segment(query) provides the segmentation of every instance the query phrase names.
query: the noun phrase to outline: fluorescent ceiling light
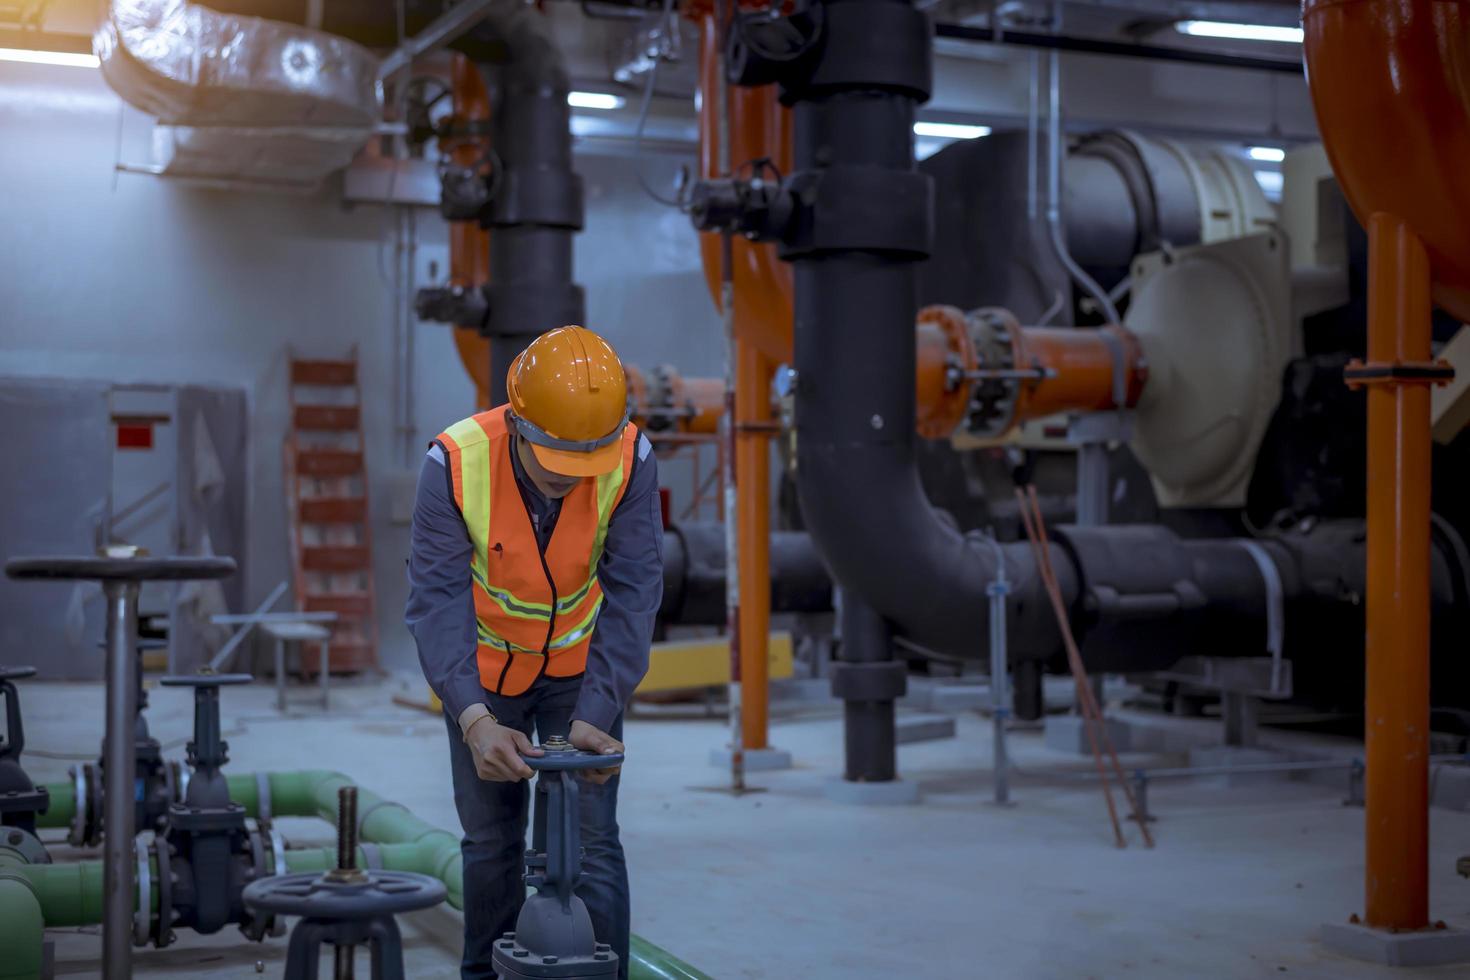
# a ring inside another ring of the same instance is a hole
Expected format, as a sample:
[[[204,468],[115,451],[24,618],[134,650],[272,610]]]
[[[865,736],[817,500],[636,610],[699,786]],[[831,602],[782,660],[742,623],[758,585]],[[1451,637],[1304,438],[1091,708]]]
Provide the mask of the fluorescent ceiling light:
[[[8,48],[0,48],[0,61],[79,67],[97,69],[100,63],[95,55],[78,53]]]
[[[1303,39],[1303,30],[1299,27],[1291,27],[1211,21],[1190,20],[1176,22],[1175,27],[1178,32],[1191,36],[1226,39],[1275,42],[1300,44]]]
[[[913,131],[915,135],[922,137],[949,139],[972,139],[986,136],[991,132],[991,128],[987,126],[938,122],[920,121],[913,124]]]
[[[567,96],[567,104],[575,108],[605,110],[614,110],[622,107],[626,103],[624,98],[613,94],[581,91],[570,91]]]
[[[1248,156],[1253,160],[1267,162],[1283,162],[1285,155],[1285,150],[1279,147],[1263,146],[1253,146],[1248,149]]]

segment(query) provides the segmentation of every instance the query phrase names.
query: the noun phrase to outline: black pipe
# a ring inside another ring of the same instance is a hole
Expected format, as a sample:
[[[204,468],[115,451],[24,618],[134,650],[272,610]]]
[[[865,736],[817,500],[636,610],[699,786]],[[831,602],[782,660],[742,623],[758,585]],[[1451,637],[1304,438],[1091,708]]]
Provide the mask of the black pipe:
[[[584,290],[573,281],[573,237],[584,225],[583,184],[572,168],[570,109],[566,101],[571,84],[560,52],[548,36],[544,17],[532,7],[519,7],[489,18],[453,46],[482,57],[488,49],[504,53],[479,64],[495,100],[492,112],[492,143],[496,158],[496,191],[480,223],[491,230],[489,284],[483,288],[489,311],[482,330],[491,339],[490,402],[494,405],[505,402],[505,379],[511,363],[535,336],[555,327],[585,322]]]
[[[724,625],[726,621],[726,577],[725,534],[722,524],[711,522],[673,524],[664,536],[664,587],[659,616],[667,624],[690,625]],[[776,613],[815,613],[832,611],[832,581],[809,536],[803,532],[772,531],[769,548],[771,612]]]
[[[1304,69],[1301,61],[1223,54],[1209,51],[1043,33],[1004,30],[998,39],[994,28],[941,23],[934,26],[937,37],[982,43],[1159,61],[1205,65],[1239,69],[1301,75]]]
[[[833,693],[844,701],[844,779],[855,782],[883,782],[897,779],[896,751],[895,698],[903,695],[906,685],[906,666],[892,658],[891,628],[885,620],[857,596],[846,593],[842,602],[839,656],[840,670],[834,670]]]

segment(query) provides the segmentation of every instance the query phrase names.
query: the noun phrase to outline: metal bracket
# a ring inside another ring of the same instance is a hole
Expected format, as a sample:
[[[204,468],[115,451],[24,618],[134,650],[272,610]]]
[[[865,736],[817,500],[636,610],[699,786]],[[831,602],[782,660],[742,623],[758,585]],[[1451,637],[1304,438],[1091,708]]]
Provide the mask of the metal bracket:
[[[1405,386],[1415,384],[1441,386],[1447,384],[1455,378],[1454,366],[1442,359],[1430,362],[1382,362],[1354,359],[1344,368],[1344,381],[1352,389],[1375,385]]]

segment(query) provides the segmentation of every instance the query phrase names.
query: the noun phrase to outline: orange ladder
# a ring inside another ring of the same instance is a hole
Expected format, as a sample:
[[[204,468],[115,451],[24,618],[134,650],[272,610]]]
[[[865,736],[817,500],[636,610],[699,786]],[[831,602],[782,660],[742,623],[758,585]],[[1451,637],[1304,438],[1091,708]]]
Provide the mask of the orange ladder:
[[[291,421],[283,446],[283,471],[293,564],[293,584],[297,610],[336,612],[338,618],[332,627],[328,661],[332,672],[339,673],[379,668],[368,485],[356,348],[346,360],[301,359],[289,352]]]

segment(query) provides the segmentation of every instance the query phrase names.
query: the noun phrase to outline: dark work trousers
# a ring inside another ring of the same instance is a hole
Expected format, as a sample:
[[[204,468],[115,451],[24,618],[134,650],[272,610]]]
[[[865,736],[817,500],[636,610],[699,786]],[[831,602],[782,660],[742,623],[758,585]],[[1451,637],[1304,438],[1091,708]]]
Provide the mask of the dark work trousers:
[[[494,941],[513,930],[525,893],[523,879],[530,782],[493,782],[480,779],[455,719],[447,719],[456,807],[465,834],[462,841],[465,937],[462,980],[493,979],[492,952]],[[598,941],[610,944],[619,957],[619,977],[628,978],[630,902],[628,876],[616,818],[618,775],[601,786],[579,779],[583,879],[576,890],[587,906]],[[541,677],[521,696],[507,697],[485,692],[486,703],[501,725],[518,729],[538,743],[554,735],[567,736],[582,679]],[[622,721],[620,716],[609,734],[621,741]]]

